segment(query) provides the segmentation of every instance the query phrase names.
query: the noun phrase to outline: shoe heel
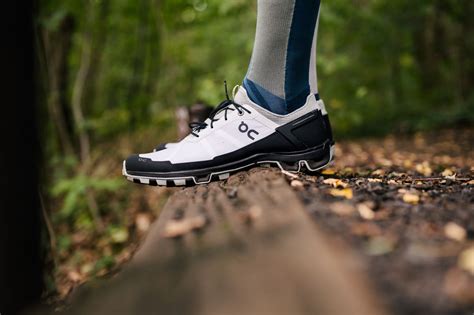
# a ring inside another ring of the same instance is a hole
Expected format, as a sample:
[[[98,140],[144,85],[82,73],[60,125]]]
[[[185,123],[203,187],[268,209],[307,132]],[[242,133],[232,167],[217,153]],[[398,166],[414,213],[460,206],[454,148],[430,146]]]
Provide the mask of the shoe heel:
[[[323,159],[314,160],[312,159],[305,160],[300,162],[301,166],[310,172],[315,172],[320,170],[328,166],[333,160],[334,159],[335,145],[331,145],[329,149],[329,153],[327,157]]]

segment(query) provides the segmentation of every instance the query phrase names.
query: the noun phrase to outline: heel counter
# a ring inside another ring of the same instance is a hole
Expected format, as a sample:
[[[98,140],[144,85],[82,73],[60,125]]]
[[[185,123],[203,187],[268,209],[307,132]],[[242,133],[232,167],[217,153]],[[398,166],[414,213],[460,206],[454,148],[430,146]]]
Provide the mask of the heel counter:
[[[324,144],[327,140],[332,141],[331,135],[328,131],[327,125],[320,109],[309,113],[284,126],[277,128],[277,132],[278,132],[292,143],[298,149],[302,150],[318,146]]]
[[[321,111],[323,116],[323,120],[328,136],[331,141],[331,144],[335,144],[334,143],[332,128],[326,107],[324,102],[318,95],[317,98],[317,102],[319,107]]]
[[[333,138],[332,126],[331,125],[330,120],[328,115],[326,114],[327,115],[323,115],[323,120],[325,127],[327,135],[331,142],[331,144],[334,144],[335,142]]]

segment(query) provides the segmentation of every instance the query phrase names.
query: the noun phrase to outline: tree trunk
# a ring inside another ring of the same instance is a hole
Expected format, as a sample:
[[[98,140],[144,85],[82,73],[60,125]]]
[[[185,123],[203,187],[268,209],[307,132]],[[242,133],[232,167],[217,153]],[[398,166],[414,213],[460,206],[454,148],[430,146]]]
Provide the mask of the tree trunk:
[[[47,101],[49,113],[53,120],[54,129],[56,129],[63,154],[70,155],[74,154],[72,136],[73,130],[67,93],[67,89],[69,84],[68,59],[72,45],[72,37],[74,30],[74,19],[71,15],[67,15],[63,19],[57,31],[42,30],[42,38],[45,68],[43,77],[48,80],[47,93]]]
[[[0,314],[16,314],[26,306],[38,301],[43,289],[42,271],[43,267],[41,248],[41,211],[38,193],[38,130],[36,126],[34,75],[33,22],[33,6],[30,0],[5,2],[3,8],[7,13],[2,20],[6,34],[2,39],[4,56],[1,67],[3,77],[8,79],[2,84],[2,101],[4,105],[0,117],[0,142],[2,146],[0,157],[0,298]]]

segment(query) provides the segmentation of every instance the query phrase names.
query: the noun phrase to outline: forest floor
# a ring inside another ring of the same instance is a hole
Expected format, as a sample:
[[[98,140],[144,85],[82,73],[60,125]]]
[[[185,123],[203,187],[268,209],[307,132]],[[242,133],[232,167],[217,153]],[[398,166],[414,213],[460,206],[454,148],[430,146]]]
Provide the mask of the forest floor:
[[[389,137],[382,140],[363,140],[338,144],[335,165],[320,176],[301,175],[288,181],[298,193],[315,222],[335,240],[347,243],[361,259],[363,268],[377,289],[377,293],[395,314],[473,314],[474,308],[474,130],[452,130],[401,138]]]
[[[474,305],[474,129],[458,129],[396,137],[390,136],[383,139],[361,140],[337,143],[335,164],[318,174],[282,174],[303,204],[316,225],[330,238],[334,245],[353,249],[353,267],[366,273],[376,289],[376,293],[393,314],[473,314]],[[150,223],[158,213],[157,204],[163,205],[163,199],[178,188],[171,189],[136,186],[136,192],[130,196],[132,206],[127,211],[130,224],[127,228],[131,236],[127,248],[115,258],[115,270],[128,260],[146,232]],[[88,276],[79,269],[71,270],[65,258],[57,278],[60,300],[64,300],[74,287],[89,280]],[[90,238],[90,245],[82,243],[81,247],[94,248],[94,239]],[[238,182],[234,177],[245,176],[245,171],[232,176],[229,181]]]

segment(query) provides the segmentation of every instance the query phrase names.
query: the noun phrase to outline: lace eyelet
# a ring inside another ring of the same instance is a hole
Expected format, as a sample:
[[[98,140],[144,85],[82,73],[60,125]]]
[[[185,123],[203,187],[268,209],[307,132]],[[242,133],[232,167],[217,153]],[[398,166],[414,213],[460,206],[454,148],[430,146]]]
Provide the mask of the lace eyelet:
[[[238,116],[243,116],[245,114],[244,111],[239,111],[238,114]]]

